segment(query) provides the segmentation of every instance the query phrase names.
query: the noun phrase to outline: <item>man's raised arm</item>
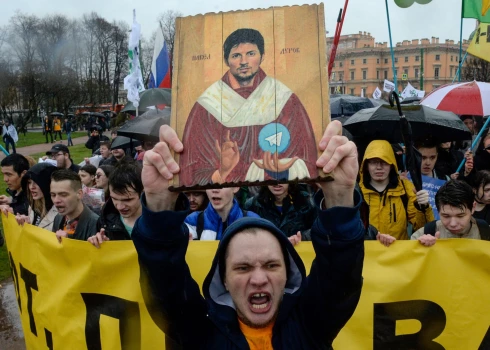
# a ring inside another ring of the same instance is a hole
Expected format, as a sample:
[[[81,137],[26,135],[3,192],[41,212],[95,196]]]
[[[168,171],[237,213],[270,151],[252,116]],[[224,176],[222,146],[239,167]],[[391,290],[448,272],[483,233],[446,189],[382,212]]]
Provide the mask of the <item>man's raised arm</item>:
[[[179,193],[170,192],[168,188],[173,176],[178,173],[180,169],[173,156],[172,151],[181,152],[183,147],[174,130],[165,125],[160,128],[160,142],[151,150],[146,152],[143,160],[142,181],[144,188],[144,193],[142,197],[142,214],[134,226],[132,238],[139,257],[141,275],[140,280],[147,307],[155,323],[169,336],[177,343],[182,345],[191,338],[187,334],[189,329],[194,331],[206,319],[206,307],[198,285],[192,278],[188,267],[185,261],[185,256],[188,244],[188,231],[184,222],[188,211],[174,212]]]
[[[325,172],[333,175],[334,181],[321,183],[322,193],[318,193],[314,200],[320,208],[319,215],[311,230],[311,236],[316,255],[309,275],[306,290],[301,299],[301,312],[313,337],[322,345],[330,345],[341,329],[353,314],[359,300],[362,286],[362,272],[364,253],[364,227],[360,218],[359,209],[361,198],[360,193],[354,189],[359,168],[356,145],[345,137],[341,136],[342,128],[339,122],[333,121],[328,126],[318,146],[323,153],[317,161],[317,166]]]

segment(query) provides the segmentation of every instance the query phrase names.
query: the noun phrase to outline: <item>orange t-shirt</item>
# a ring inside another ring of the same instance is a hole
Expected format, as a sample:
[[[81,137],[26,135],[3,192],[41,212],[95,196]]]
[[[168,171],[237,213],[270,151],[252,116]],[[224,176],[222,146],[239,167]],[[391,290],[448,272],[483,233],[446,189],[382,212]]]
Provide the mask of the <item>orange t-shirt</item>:
[[[258,329],[249,327],[239,320],[239,326],[247,341],[251,350],[273,350],[272,343],[272,333],[274,322],[267,327]]]

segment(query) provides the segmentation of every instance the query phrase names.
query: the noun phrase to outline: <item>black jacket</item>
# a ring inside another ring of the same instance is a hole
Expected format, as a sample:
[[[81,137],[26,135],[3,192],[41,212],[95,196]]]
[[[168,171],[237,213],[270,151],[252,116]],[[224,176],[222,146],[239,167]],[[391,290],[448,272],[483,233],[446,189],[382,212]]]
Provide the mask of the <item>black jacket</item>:
[[[84,205],[84,208],[81,214],[73,236],[68,238],[86,241],[90,237],[97,233],[97,221],[99,217],[98,215],[91,211],[88,207]],[[62,230],[63,219],[64,215],[58,214],[54,219],[52,231],[55,232],[58,230]]]
[[[288,237],[295,234],[300,230],[302,234],[302,240],[311,240],[310,234],[310,230],[317,216],[317,212],[315,207],[310,199],[309,193],[297,190],[293,196],[288,194],[283,200],[282,205],[282,213],[276,208],[274,196],[269,191],[261,192],[258,196],[247,199],[243,209],[257,213],[259,216],[268,220],[275,224]]]
[[[7,193],[11,196],[12,200],[12,201],[9,206],[13,209],[14,213],[17,214],[28,215],[28,211],[29,205],[27,198],[26,192],[21,190],[19,194],[17,196],[17,191],[11,191],[10,189],[6,189]]]
[[[360,194],[355,192],[355,208],[336,207],[321,211],[312,228],[312,239],[316,257],[312,264],[310,275],[306,277],[305,267],[299,255],[283,233],[267,220],[258,218],[243,218],[230,225],[221,240],[210,271],[204,282],[202,296],[198,284],[193,280],[185,259],[189,232],[184,222],[187,212],[152,212],[146,207],[144,194],[142,199],[143,211],[133,230],[132,238],[138,254],[141,270],[141,285],[146,304],[153,319],[171,341],[184,349],[249,349],[246,339],[240,330],[234,304],[221,279],[218,262],[224,258],[226,248],[234,234],[248,227],[260,227],[272,233],[279,241],[285,254],[289,255],[288,279],[272,334],[273,349],[330,349],[337,335],[352,315],[358,303],[362,286],[362,272],[364,252],[364,228],[359,216]],[[318,206],[321,200],[320,196],[314,199]]]
[[[92,153],[95,153],[100,147],[100,142],[105,141],[110,141],[110,140],[107,136],[103,135],[99,135],[97,136],[91,136],[88,140],[85,145],[85,147],[92,150]]]
[[[97,233],[104,227],[106,236],[111,240],[131,240],[131,237],[126,230],[124,225],[120,218],[120,214],[114,205],[110,197],[103,207],[101,214],[97,222]]]

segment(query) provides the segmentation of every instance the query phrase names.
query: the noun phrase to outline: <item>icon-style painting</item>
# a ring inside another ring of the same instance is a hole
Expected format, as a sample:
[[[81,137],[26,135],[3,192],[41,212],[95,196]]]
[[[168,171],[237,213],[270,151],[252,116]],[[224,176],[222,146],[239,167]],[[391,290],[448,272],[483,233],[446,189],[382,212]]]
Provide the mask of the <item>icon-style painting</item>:
[[[202,15],[177,19],[176,30],[171,123],[183,141],[185,151],[179,156],[180,174],[174,187],[195,187],[230,186],[277,182],[300,181],[305,182],[317,180],[325,175],[319,173],[316,164],[319,153],[317,145],[329,120],[329,111],[324,16],[323,5],[298,6]]]

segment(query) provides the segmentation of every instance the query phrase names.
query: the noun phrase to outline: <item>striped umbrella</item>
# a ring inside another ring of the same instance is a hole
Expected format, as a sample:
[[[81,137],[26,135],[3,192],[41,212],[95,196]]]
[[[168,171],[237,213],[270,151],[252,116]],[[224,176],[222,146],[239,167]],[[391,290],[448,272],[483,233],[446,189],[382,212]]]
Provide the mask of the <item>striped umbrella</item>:
[[[426,96],[420,103],[420,104],[437,109],[446,111],[450,111],[456,114],[462,115],[486,116],[490,115],[490,83],[486,83],[475,81],[471,82],[443,85]]]

